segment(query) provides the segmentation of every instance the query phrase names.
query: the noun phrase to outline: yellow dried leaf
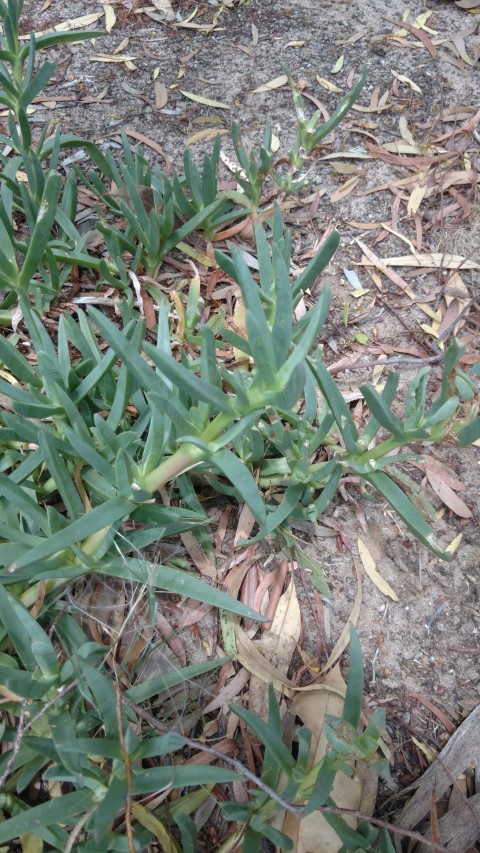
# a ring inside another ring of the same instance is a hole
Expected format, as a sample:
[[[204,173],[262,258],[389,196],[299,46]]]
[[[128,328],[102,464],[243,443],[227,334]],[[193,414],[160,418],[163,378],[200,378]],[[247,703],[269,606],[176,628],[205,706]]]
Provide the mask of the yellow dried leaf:
[[[361,560],[367,574],[380,591],[395,601],[399,600],[398,596],[385,579],[377,571],[375,562],[370,552],[364,542],[359,537],[357,540],[357,544]]]
[[[215,140],[217,135],[225,135],[229,132],[225,129],[211,128],[206,128],[195,133],[188,137],[185,144],[188,146],[193,145],[202,140],[207,142]]]
[[[413,742],[420,750],[425,756],[431,764],[436,759],[438,754],[436,750],[425,743],[420,741],[412,735],[411,738]]]
[[[354,559],[354,565],[357,582],[357,589],[354,602],[348,619],[345,623],[344,627],[331,652],[327,661],[322,669],[321,674],[325,673],[333,667],[337,663],[344,651],[348,646],[350,637],[349,628],[350,623],[355,626],[357,622],[360,610],[362,597],[362,588],[361,573],[357,564],[358,561]]]
[[[416,214],[425,196],[427,189],[426,181],[423,185],[417,185],[412,191],[409,197],[407,205],[407,212],[410,214]]]
[[[345,56],[346,55],[342,54],[335,63],[333,67],[331,68],[330,73],[336,74],[340,72],[342,70],[344,63]]]
[[[98,21],[103,15],[103,11],[89,14],[74,19],[70,19],[45,30],[36,32],[34,37],[36,37],[53,32],[67,32],[71,30],[87,28]],[[20,40],[28,40],[31,36],[28,34],[19,36]]]
[[[437,339],[438,337],[438,331],[434,328],[432,326],[428,326],[428,324],[420,324],[420,328],[428,334],[432,336],[433,338]]]
[[[116,17],[114,8],[111,4],[107,3],[103,5],[105,15],[105,28],[108,33],[111,32],[116,22]]]
[[[305,45],[305,41],[289,41],[285,46],[285,48],[292,47],[300,47]]]
[[[281,87],[287,84],[288,80],[287,75],[283,74],[267,83],[260,86],[251,91],[251,93],[258,93],[267,92]]]
[[[446,548],[445,550],[450,553],[453,554],[455,553],[463,537],[463,533],[459,533]]]
[[[447,269],[455,269],[460,268],[464,270],[471,269],[480,269],[480,264],[465,258],[464,256],[435,252],[433,253],[416,253],[415,255],[399,256],[385,258],[381,259],[384,266],[399,266],[425,268],[433,267]],[[368,265],[369,262],[361,261],[359,265]]]
[[[115,55],[121,53],[128,45],[130,40],[129,37],[125,37],[125,38],[121,40],[121,41],[114,50],[113,53]]]
[[[400,134],[403,140],[410,146],[415,147],[415,142],[410,130],[409,130],[407,121],[406,117],[402,115],[399,120],[399,126]]]
[[[341,88],[322,77],[321,78],[317,73],[316,78],[317,82],[324,88],[329,91],[337,93],[341,93],[343,91]]]
[[[401,82],[407,85],[409,85],[412,90],[422,95],[422,91],[418,85],[414,83],[411,79],[403,75],[398,73],[392,69],[392,75]]]
[[[119,56],[100,54],[90,57],[90,61],[98,62],[113,63],[131,62],[139,57],[135,56]]]
[[[231,109],[232,107],[228,105],[221,102],[215,101],[211,99],[183,90],[179,90],[184,97],[204,105],[224,109]]]
[[[133,802],[131,810],[133,815],[138,822],[154,835],[161,844],[165,853],[181,853],[181,849],[169,831],[151,811],[137,802]]]
[[[429,317],[436,323],[440,323],[442,318],[441,319],[441,314],[439,311],[435,311],[426,303],[420,303],[416,303],[418,308]]]
[[[361,176],[359,175],[355,175],[350,178],[331,196],[330,200],[333,204],[344,198],[351,193],[359,181]]]

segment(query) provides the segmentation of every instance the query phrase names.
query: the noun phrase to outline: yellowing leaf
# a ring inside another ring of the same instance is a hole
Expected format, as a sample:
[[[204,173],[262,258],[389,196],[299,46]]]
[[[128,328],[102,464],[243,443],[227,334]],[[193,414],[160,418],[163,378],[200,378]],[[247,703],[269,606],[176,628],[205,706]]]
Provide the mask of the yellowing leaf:
[[[67,32],[71,30],[87,28],[98,21],[103,14],[103,11],[82,16],[74,19],[70,19],[45,30],[36,32],[35,37],[53,32]],[[20,40],[28,40],[31,36],[28,34],[19,36]]]
[[[288,81],[287,75],[283,74],[267,83],[260,86],[251,91],[251,93],[256,93],[267,92],[285,85]]]
[[[195,102],[205,105],[219,108],[224,109],[231,109],[231,106],[196,94],[183,90],[179,90],[183,96]]]
[[[103,5],[105,16],[105,29],[109,34],[112,30],[116,21],[116,17],[114,7],[110,4],[107,3]]]
[[[98,54],[90,58],[90,61],[99,62],[111,63],[134,62],[132,61],[139,58],[136,56],[112,55]]]
[[[407,212],[410,214],[416,214],[426,194],[427,188],[426,181],[421,185],[417,185],[412,191],[408,200],[407,207]]]
[[[415,142],[410,130],[409,130],[407,121],[406,117],[402,115],[399,120],[399,126],[400,134],[403,140],[410,146],[415,147]]]
[[[154,835],[161,844],[163,850],[167,853],[181,853],[181,849],[173,837],[168,830],[154,814],[137,802],[132,803],[132,814],[142,825]]]
[[[24,835],[20,836],[20,841],[22,853],[42,853],[44,848],[43,841],[40,837],[31,833],[29,833]]]
[[[431,764],[436,758],[438,754],[436,750],[425,743],[420,741],[412,735],[411,738],[413,742],[421,751],[425,756]]]
[[[334,74],[338,73],[342,70],[344,63],[345,56],[343,53],[338,59],[330,71],[330,73]]]
[[[463,533],[459,533],[446,548],[445,550],[450,553],[453,554],[455,553],[463,537]]]
[[[198,131],[187,138],[186,143],[185,141],[186,146],[193,145],[202,140],[207,142],[212,141],[216,138],[217,135],[225,135],[229,132],[225,129],[207,128],[206,129]]]
[[[359,537],[357,540],[357,545],[362,563],[367,574],[380,591],[395,601],[399,600],[397,595],[390,585],[388,583],[379,573],[376,568],[375,562],[370,552],[364,542]]]
[[[403,75],[398,73],[392,69],[392,75],[402,83],[409,85],[412,90],[422,95],[422,91],[418,85],[414,83],[411,79]]]
[[[337,93],[341,93],[343,91],[341,88],[322,77],[321,78],[317,73],[316,78],[317,82],[324,88],[329,91]]]

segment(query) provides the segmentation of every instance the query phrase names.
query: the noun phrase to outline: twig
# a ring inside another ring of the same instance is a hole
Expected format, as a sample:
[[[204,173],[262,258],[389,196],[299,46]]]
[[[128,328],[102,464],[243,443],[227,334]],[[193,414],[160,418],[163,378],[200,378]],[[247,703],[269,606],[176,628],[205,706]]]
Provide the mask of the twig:
[[[333,375],[345,370],[351,370],[381,366],[397,365],[404,364],[416,364],[420,365],[437,363],[443,360],[444,356],[444,352],[438,352],[437,354],[429,357],[422,358],[403,356],[394,357],[384,360],[375,360],[364,362],[349,362],[335,365],[327,369],[330,374]],[[474,301],[470,300],[462,309],[456,317],[442,333],[439,337],[437,343],[444,343],[452,330],[457,324],[462,317],[473,305]]]
[[[305,814],[305,806],[298,806],[286,800],[282,796],[247,769],[241,762],[222,753],[206,744],[181,735],[186,745],[195,751],[207,752],[234,769],[237,773],[250,781],[281,807],[300,819]],[[421,834],[364,814],[359,811],[336,807],[326,806],[320,806],[317,810],[323,813],[340,815],[366,821],[377,827],[383,828],[390,832],[398,834],[433,848],[440,853],[456,853],[451,847],[446,847],[430,840]],[[167,733],[172,730],[165,724],[159,721],[151,714],[122,694],[122,701],[139,716],[160,733]]]
[[[135,848],[131,818],[132,792],[132,781],[130,756],[126,748],[123,729],[122,712],[122,693],[119,684],[115,682],[117,728],[125,766],[126,787],[125,802],[125,821],[127,837],[128,841],[129,853],[135,853]]]
[[[372,367],[405,364],[416,364],[420,365],[440,362],[444,357],[443,352],[433,356],[423,358],[409,357],[395,357],[384,360],[375,360],[364,362],[349,362],[342,364],[334,365],[326,370],[332,375],[345,370],[353,370]]]
[[[20,749],[23,736],[26,729],[25,724],[25,719],[27,702],[25,699],[22,703],[17,732],[15,738],[13,745],[10,751],[9,757],[2,775],[0,778],[0,790],[3,788]]]
[[[65,848],[65,853],[71,853],[71,852],[80,832],[87,821],[90,817],[95,811],[98,807],[98,803],[96,803],[88,809],[79,819],[73,828],[70,834],[68,842]]]

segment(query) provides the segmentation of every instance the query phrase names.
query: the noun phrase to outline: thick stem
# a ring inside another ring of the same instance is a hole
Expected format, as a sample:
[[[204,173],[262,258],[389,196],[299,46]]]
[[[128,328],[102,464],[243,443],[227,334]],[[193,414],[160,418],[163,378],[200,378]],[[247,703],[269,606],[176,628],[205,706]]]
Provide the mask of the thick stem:
[[[163,462],[142,480],[140,484],[145,490],[152,493],[181,474],[203,461],[206,453],[198,447],[190,444],[185,444]]]

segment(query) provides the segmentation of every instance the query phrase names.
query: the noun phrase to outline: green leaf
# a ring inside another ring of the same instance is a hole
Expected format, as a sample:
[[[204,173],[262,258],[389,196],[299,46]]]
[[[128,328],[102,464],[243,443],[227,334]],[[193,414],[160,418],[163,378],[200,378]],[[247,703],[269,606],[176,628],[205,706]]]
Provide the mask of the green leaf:
[[[136,771],[133,767],[132,782],[132,793],[135,797],[140,794],[145,794],[160,790],[169,786],[173,788],[180,788],[188,786],[215,784],[237,781],[241,778],[238,773],[220,767],[171,765],[162,767],[146,768]]]
[[[109,527],[123,518],[129,515],[134,506],[132,502],[122,498],[113,498],[70,524],[19,558],[16,562],[16,568],[20,569],[40,562],[67,549],[98,532]]]
[[[400,441],[406,440],[404,427],[401,422],[392,411],[385,401],[371,385],[362,385],[360,389],[367,404],[371,412],[380,425],[386,429],[396,438]]]
[[[352,623],[349,627],[350,637],[350,663],[347,687],[342,718],[356,729],[359,723],[362,709],[363,691],[364,682],[363,673],[363,666],[361,648],[356,630]]]
[[[125,694],[130,700],[136,703],[141,703],[163,692],[193,679],[222,665],[229,660],[226,658],[222,658],[211,661],[202,662],[161,674],[149,680],[135,685],[127,690]]]
[[[331,296],[330,288],[325,287],[320,298],[313,308],[308,313],[308,321],[301,337],[300,341],[296,343],[295,348],[285,363],[278,372],[276,381],[285,386],[297,366],[303,364],[321,329],[328,313]]]
[[[459,444],[462,447],[472,444],[480,439],[480,417],[477,417],[469,423],[461,428],[458,433]]]
[[[381,471],[362,475],[363,479],[368,482],[385,497],[416,537],[423,544],[433,553],[442,559],[449,561],[453,558],[450,553],[443,551],[434,544],[432,531],[411,501],[389,476]]]
[[[62,795],[52,799],[45,803],[25,811],[0,823],[0,843],[4,844],[9,841],[16,840],[19,836],[30,833],[39,834],[39,830],[45,827],[59,825],[74,825],[78,817],[86,812],[94,804],[94,792],[85,789]]]
[[[293,286],[293,297],[298,300],[301,294],[311,287],[324,269],[328,264],[337,250],[340,240],[340,236],[338,231],[333,231],[328,237],[314,256],[304,271],[300,274]]]
[[[348,451],[352,453],[356,451],[359,437],[358,432],[351,416],[350,411],[335,382],[323,364],[317,361],[316,364],[309,358],[308,365],[314,376],[325,399],[330,410],[334,417],[345,444]]]
[[[77,489],[72,479],[72,475],[69,471],[61,454],[59,454],[53,438],[50,434],[43,432],[39,432],[38,437],[38,443],[48,470],[53,479],[69,515],[72,520],[84,515],[84,508]]]
[[[210,604],[241,616],[263,622],[266,618],[249,607],[234,599],[225,593],[210,586],[192,574],[164,565],[156,565],[143,560],[125,557],[120,561],[111,560],[95,570],[101,574],[110,575],[134,582],[136,581],[149,587],[154,587]]]
[[[25,668],[33,671],[40,665],[43,674],[49,676],[58,672],[57,659],[54,649],[47,635],[36,621],[23,606],[0,585],[0,619],[15,649]],[[47,668],[43,665],[46,658],[49,662]],[[36,650],[39,654],[37,659]]]
[[[291,753],[282,741],[278,731],[273,728],[263,719],[253,712],[234,704],[229,704],[230,709],[247,724],[263,745],[268,748],[272,756],[288,777],[295,766],[295,761]]]
[[[232,452],[224,448],[216,450],[209,460],[212,467],[217,468],[234,486],[250,509],[257,523],[261,525],[265,524],[266,518],[266,509],[260,492],[251,473],[244,463]]]
[[[27,293],[32,278],[37,270],[51,235],[51,231],[55,218],[61,190],[61,175],[56,172],[50,172],[47,178],[34,229],[29,241],[27,252],[19,278],[19,287]]]

